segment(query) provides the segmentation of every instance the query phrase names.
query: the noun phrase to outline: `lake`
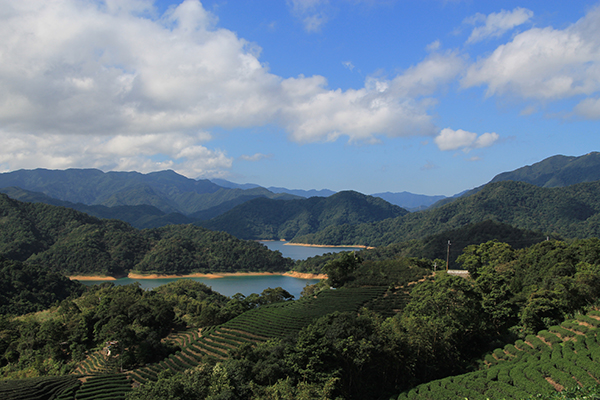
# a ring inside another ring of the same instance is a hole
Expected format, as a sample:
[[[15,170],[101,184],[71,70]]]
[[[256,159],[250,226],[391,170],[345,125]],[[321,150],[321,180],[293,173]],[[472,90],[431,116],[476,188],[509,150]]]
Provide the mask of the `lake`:
[[[289,257],[295,260],[302,260],[327,253],[335,253],[345,251],[361,250],[361,248],[353,247],[317,247],[307,246],[289,245],[287,241],[258,241],[266,246],[273,251],[280,251],[284,257]]]
[[[241,293],[246,296],[255,293],[261,293],[264,289],[269,288],[281,287],[298,299],[304,287],[319,282],[315,279],[303,279],[286,276],[274,275],[268,276],[233,276],[213,279],[207,278],[184,278],[162,279],[137,279],[123,278],[112,281],[111,282],[117,285],[124,285],[139,282],[142,289],[150,289],[181,279],[189,279],[203,283],[220,293],[230,297],[237,293]],[[327,253],[344,251],[359,250],[359,248],[347,247],[314,247],[287,245],[282,241],[260,241],[273,251],[277,250],[281,252],[284,257],[289,257],[295,260],[300,260]],[[104,281],[81,281],[87,285],[91,285],[106,282]]]
[[[315,279],[301,279],[287,276],[277,275],[272,275],[266,276],[231,276],[220,278],[193,278],[149,279],[135,279],[125,278],[109,281],[117,285],[126,285],[138,282],[143,289],[151,289],[181,279],[188,279],[206,284],[214,290],[226,296],[230,297],[237,293],[241,293],[246,296],[255,293],[261,293],[264,289],[269,288],[282,287],[295,297],[293,299],[298,299],[304,287],[319,282]],[[81,281],[81,283],[88,285],[99,284],[107,281]]]

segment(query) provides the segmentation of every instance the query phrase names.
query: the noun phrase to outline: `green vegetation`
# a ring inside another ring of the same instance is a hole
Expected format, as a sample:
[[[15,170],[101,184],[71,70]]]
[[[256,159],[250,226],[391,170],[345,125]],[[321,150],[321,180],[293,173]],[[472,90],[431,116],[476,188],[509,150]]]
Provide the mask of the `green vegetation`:
[[[331,226],[316,233],[295,237],[292,242],[337,245],[356,245],[383,246],[417,239],[489,220],[495,221],[521,229],[537,231],[566,238],[584,238],[600,236],[600,181],[579,184],[561,188],[542,188],[526,183],[510,181],[503,181],[489,184],[476,194],[458,199],[441,207],[368,224]]]
[[[282,288],[270,288],[257,295],[224,297],[200,283],[183,280],[146,292],[137,285],[115,286],[109,283],[84,289],[56,272],[121,274],[127,271],[175,273],[254,270],[287,271],[293,263],[261,245],[191,225],[171,226],[140,231],[119,220],[100,220],[73,210],[42,204],[24,204],[0,195],[0,255],[0,267],[7,278],[0,296],[0,376],[0,398],[33,399],[117,398],[138,399],[322,399],[457,398],[480,399],[574,398],[598,392],[600,347],[597,331],[600,319],[600,240],[594,236],[599,183],[581,184],[556,191],[515,182],[498,182],[467,198],[430,211],[362,225],[342,225],[349,229],[371,234],[369,240],[390,240],[394,243],[374,249],[318,257],[296,264],[296,270],[327,273],[328,279],[306,287],[297,301]],[[319,223],[351,221],[360,214],[347,211],[364,200],[353,193],[343,193],[326,206],[311,198],[311,212],[284,229],[295,233],[310,226],[333,232]],[[467,279],[444,273],[447,240],[452,240],[452,263],[469,272]],[[289,202],[278,208],[263,200],[255,201],[275,210],[273,220],[287,221]],[[556,240],[558,236],[591,238]],[[393,242],[399,238],[411,238],[406,242]],[[550,232],[548,236],[527,229]]]
[[[536,335],[527,335],[526,340],[497,349],[485,357],[485,365],[479,371],[434,381],[421,385],[399,395],[397,399],[447,399],[450,395],[458,398],[479,399],[492,399],[496,398],[511,399],[595,399],[600,392],[598,381],[600,377],[600,368],[599,364],[600,344],[598,340],[598,331],[595,327],[586,334],[563,337],[556,333],[541,331]],[[576,329],[587,326],[579,319],[563,323],[563,330],[565,326]],[[600,319],[600,313],[596,312],[584,317],[594,320],[597,326]]]
[[[157,396],[176,398],[222,398],[243,399],[316,397],[352,399],[397,397],[420,398],[526,398],[532,394],[550,395],[559,390],[594,385],[600,353],[595,334],[600,322],[600,312],[577,315],[597,304],[600,291],[600,239],[586,239],[567,242],[550,240],[520,250],[495,240],[466,247],[457,262],[469,271],[472,278],[466,279],[441,273],[431,277],[431,260],[408,258],[362,260],[352,253],[340,254],[323,268],[332,274],[329,281],[305,288],[302,298],[293,302],[283,289],[267,289],[261,295],[224,297],[197,283],[182,281],[147,293],[136,287],[98,287],[46,314],[4,319],[4,375],[8,377],[40,375],[60,375],[70,371],[80,374],[109,374],[125,369],[128,377],[142,386],[126,394],[129,399],[147,399]],[[115,341],[108,356],[105,342]]]
[[[7,260],[0,257],[0,292],[0,315],[9,314],[19,315],[44,310],[56,303],[75,295],[80,295],[84,290],[84,286],[78,282],[72,281],[62,275],[55,272],[49,272],[43,268],[37,266],[24,264],[17,261]]]
[[[537,186],[549,188],[570,186],[575,184],[600,180],[600,153],[596,152],[592,152],[582,156],[577,157],[558,155],[543,160],[530,166],[526,166],[510,172],[506,172],[498,175],[490,182],[497,182],[507,180],[519,181],[529,183]]]
[[[279,252],[272,252],[259,243],[239,240],[225,233],[212,231],[190,225],[175,225],[140,231],[123,222],[115,220],[101,220],[71,209],[38,203],[25,203],[10,199],[5,195],[0,195],[0,216],[3,228],[0,232],[0,256],[24,262],[66,274],[101,274],[120,277],[131,271],[151,273],[184,274],[195,272],[277,271],[282,272],[290,269],[293,261],[283,258]]]
[[[204,327],[218,325],[257,307],[288,300],[293,297],[282,288],[271,289],[247,297],[240,295],[229,298],[213,291],[204,284],[188,280],[180,280],[151,291],[144,291],[137,285],[115,286],[109,283],[90,287],[83,295],[64,300],[47,311],[18,317],[4,316],[0,319],[0,374],[5,377],[60,375],[71,372],[82,374],[107,374],[149,363],[159,361],[173,353],[181,344],[177,339],[162,341],[174,330],[181,330],[190,324],[196,327]]]
[[[351,225],[375,222],[404,215],[409,212],[376,197],[368,196],[352,191],[343,191],[328,197],[313,197],[306,199],[282,201],[263,198],[254,199],[238,206],[224,214],[199,224],[209,229],[225,231],[239,238],[271,240],[288,239],[320,231],[328,227],[346,224]]]
[[[419,239],[396,243],[371,249],[365,249],[355,253],[364,260],[376,261],[393,259],[400,260],[407,258],[431,260],[425,262],[424,267],[434,270],[434,262],[439,270],[446,268],[446,260],[448,255],[450,269],[457,268],[456,259],[467,246],[495,240],[509,244],[513,249],[520,249],[546,240],[548,236],[541,233],[520,229],[490,220],[478,223],[468,224],[460,228]],[[334,253],[328,253],[295,262],[294,269],[299,272],[321,273],[325,264],[338,256]],[[448,241],[452,242],[448,250]]]

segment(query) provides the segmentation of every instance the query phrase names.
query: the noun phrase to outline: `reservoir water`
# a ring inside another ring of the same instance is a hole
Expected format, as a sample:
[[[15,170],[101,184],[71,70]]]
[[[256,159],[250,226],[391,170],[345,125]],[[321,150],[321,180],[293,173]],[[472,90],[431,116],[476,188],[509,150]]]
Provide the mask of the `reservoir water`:
[[[227,296],[231,296],[237,293],[247,296],[253,293],[261,293],[264,289],[269,288],[281,287],[285,289],[297,299],[305,286],[319,282],[315,279],[303,279],[278,275],[270,275],[266,276],[231,276],[220,278],[189,278],[157,279],[137,279],[123,278],[112,281],[111,282],[117,285],[124,285],[138,282],[143,289],[150,289],[181,279],[189,279],[203,283],[220,293]],[[319,255],[331,252],[349,251],[359,249],[350,247],[309,247],[303,246],[285,245],[286,242],[276,241],[260,241],[270,249],[280,251],[284,257],[289,257],[295,260],[300,260]],[[102,283],[105,281],[82,281],[83,284],[90,285]]]
[[[302,260],[327,253],[335,253],[345,251],[360,250],[360,248],[354,247],[319,247],[291,245],[286,241],[258,241],[266,246],[271,250],[276,251],[280,251],[284,257],[289,257],[295,260]]]

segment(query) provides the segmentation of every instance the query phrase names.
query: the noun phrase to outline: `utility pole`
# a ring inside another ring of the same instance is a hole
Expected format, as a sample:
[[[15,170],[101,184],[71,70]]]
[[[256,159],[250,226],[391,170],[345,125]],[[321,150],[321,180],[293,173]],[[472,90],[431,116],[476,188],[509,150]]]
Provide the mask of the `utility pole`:
[[[449,269],[449,251],[451,243],[449,239],[447,245],[447,256],[446,271],[450,270]]]

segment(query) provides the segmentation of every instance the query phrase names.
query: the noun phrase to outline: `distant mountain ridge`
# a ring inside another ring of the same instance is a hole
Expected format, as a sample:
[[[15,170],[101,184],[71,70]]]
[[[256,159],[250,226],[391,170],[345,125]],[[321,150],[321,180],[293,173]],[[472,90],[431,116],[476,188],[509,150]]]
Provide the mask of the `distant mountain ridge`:
[[[227,202],[233,202],[231,207],[237,205],[234,200],[242,195],[246,201],[251,198],[262,197],[285,199],[293,199],[298,197],[288,194],[277,194],[259,187],[246,190],[224,188],[207,180],[196,180],[188,178],[171,171],[162,171],[145,174],[134,172],[105,172],[95,169],[76,169],[58,170],[36,169],[34,170],[20,170],[0,174],[0,188],[16,187],[33,192],[38,192],[55,199],[88,205],[100,205],[109,207],[149,205],[157,208],[166,214],[177,213],[188,215],[218,207]]]
[[[110,219],[117,219],[126,222],[139,229],[150,228],[156,228],[173,224],[188,224],[196,221],[197,219],[188,217],[179,213],[166,213],[151,205],[123,206],[116,206],[110,207],[102,205],[88,205],[81,203],[76,203],[55,199],[42,193],[29,191],[16,187],[8,187],[6,188],[0,188],[0,193],[4,193],[13,199],[24,202],[39,203],[70,208],[87,214],[97,218]]]
[[[446,198],[446,196],[433,196],[410,193],[406,191],[394,193],[395,192],[372,193],[371,196],[378,197],[390,203],[412,211],[424,209],[438,201]],[[328,197],[338,192],[327,189],[315,190],[317,189],[305,190],[271,186],[266,188],[273,193],[287,193],[306,198],[318,196],[319,197]],[[239,184],[222,179],[211,179],[212,182],[223,187],[242,189],[253,189],[261,186],[251,183]]]
[[[327,189],[323,189],[319,190],[313,189],[309,190],[295,189],[286,189],[288,188],[270,186],[265,188],[274,193],[285,193],[292,194],[297,196],[306,198],[318,196],[319,197],[327,197],[332,195],[337,192]],[[250,189],[262,187],[262,186],[255,184],[249,183],[243,184],[239,184],[229,181],[222,179],[211,179],[211,182],[223,187],[229,188],[246,189]]]
[[[447,197],[442,195],[434,196],[415,194],[406,191],[402,192],[396,193],[388,192],[371,194],[373,196],[378,197],[388,202],[402,207],[410,211],[416,211],[424,209]]]
[[[571,156],[557,155],[549,157],[539,162],[516,169],[516,170],[504,172],[497,175],[486,184],[463,192],[455,196],[440,200],[431,206],[437,208],[447,204],[461,197],[466,197],[474,194],[480,191],[489,184],[504,181],[508,181],[525,182],[540,187],[549,188],[564,187],[581,183],[592,182],[600,180],[600,152],[591,152],[582,156]]]

